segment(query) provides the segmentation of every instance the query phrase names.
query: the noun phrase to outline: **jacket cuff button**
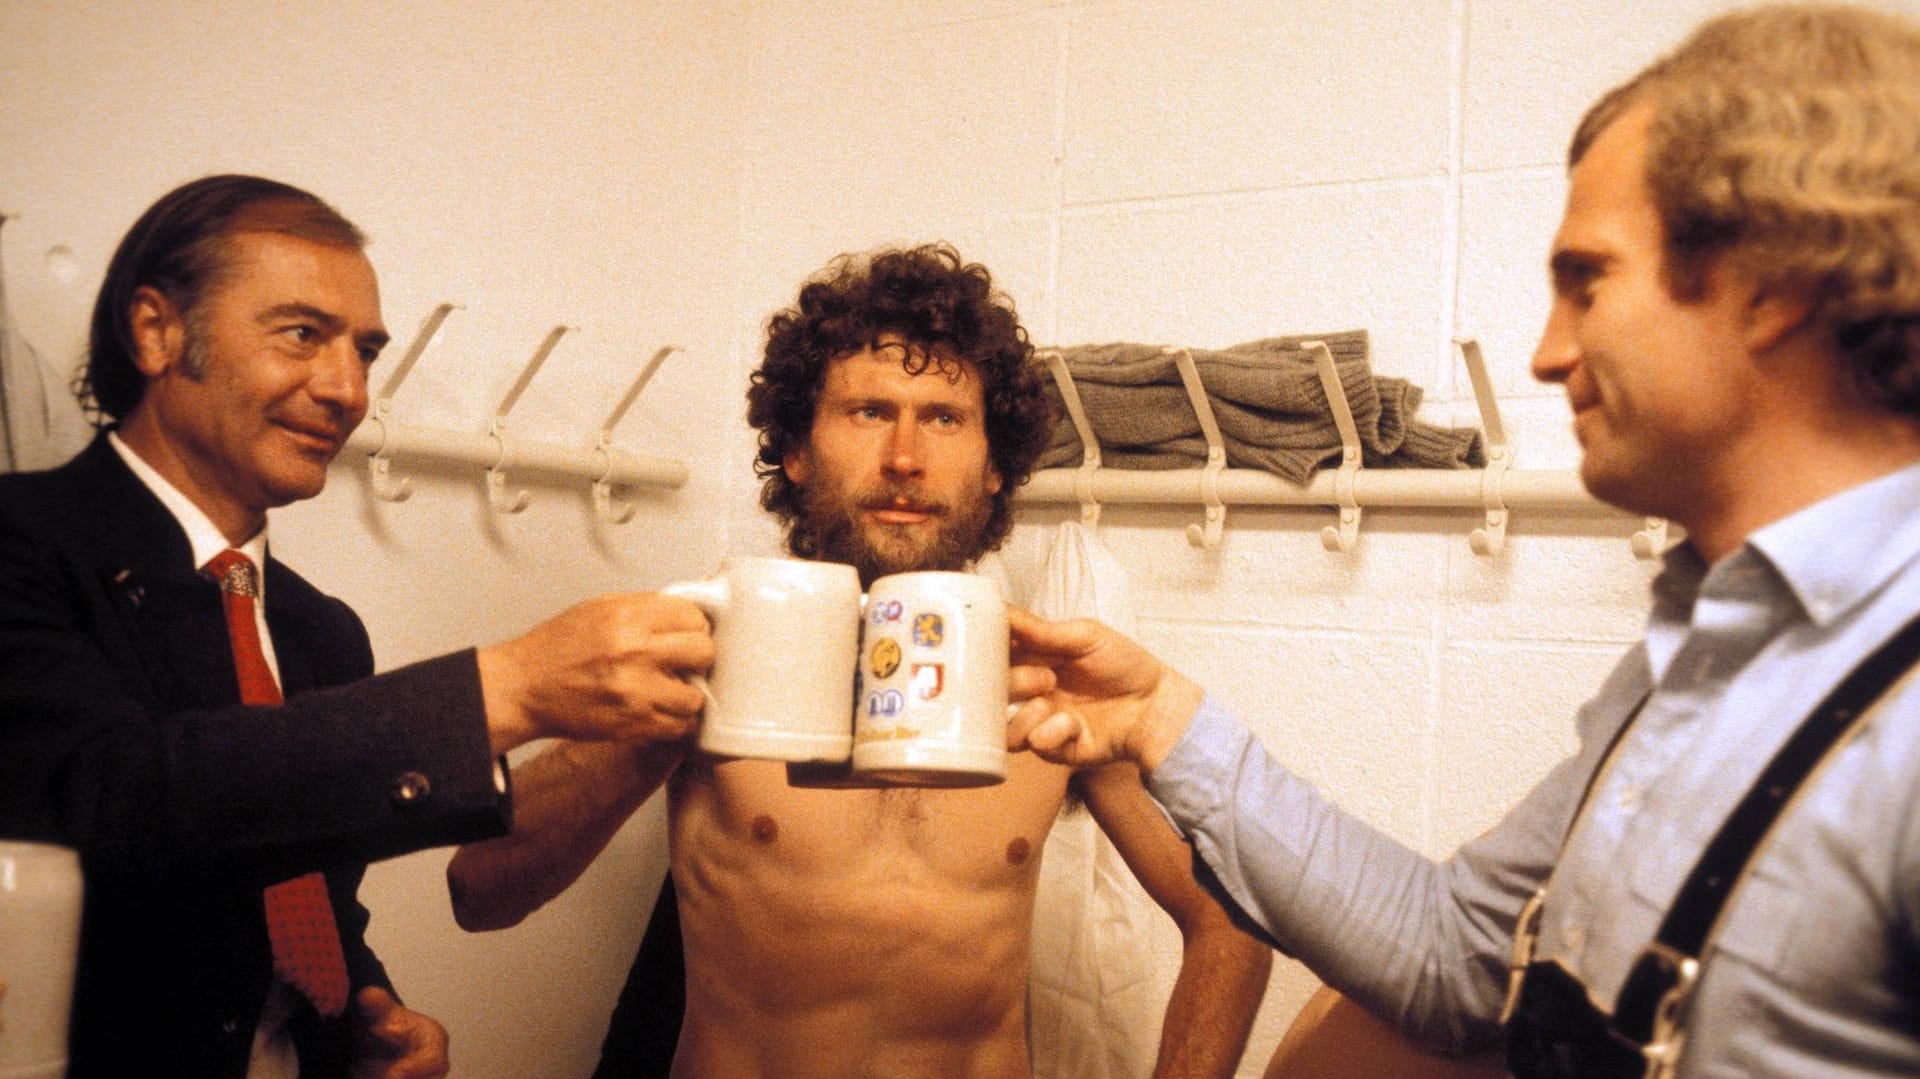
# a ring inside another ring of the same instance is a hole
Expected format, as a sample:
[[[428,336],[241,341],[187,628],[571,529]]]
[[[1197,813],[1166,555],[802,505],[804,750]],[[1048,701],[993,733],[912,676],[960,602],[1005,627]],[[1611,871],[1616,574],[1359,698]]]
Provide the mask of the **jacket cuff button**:
[[[391,794],[391,800],[396,807],[407,808],[423,801],[431,794],[431,783],[424,774],[412,770],[401,774],[395,782]]]

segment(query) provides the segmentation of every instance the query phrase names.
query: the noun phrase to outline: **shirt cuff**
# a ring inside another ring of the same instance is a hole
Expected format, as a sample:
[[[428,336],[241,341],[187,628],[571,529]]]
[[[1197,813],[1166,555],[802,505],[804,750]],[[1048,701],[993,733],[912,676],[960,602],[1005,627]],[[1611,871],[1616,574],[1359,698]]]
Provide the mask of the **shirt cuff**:
[[[1148,792],[1163,806],[1184,838],[1200,823],[1222,810],[1231,795],[1230,779],[1252,734],[1221,704],[1208,693],[1165,761],[1147,779]]]

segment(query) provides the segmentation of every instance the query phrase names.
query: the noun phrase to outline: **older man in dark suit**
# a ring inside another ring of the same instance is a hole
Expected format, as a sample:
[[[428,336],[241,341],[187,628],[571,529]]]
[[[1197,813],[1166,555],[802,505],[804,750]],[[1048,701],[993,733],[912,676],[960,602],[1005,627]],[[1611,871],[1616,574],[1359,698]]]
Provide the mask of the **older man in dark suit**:
[[[547,736],[648,741],[685,735],[702,698],[684,679],[712,659],[705,619],[689,603],[641,594],[583,602],[514,641],[426,661],[376,677],[367,634],[355,614],[270,556],[266,511],[321,492],[327,467],[367,408],[366,371],[388,340],[360,231],[314,195],[258,177],[218,176],[192,182],[163,197],[134,226],[113,257],[94,314],[86,396],[111,423],[79,457],[53,472],[0,477],[0,834],[65,843],[81,851],[87,889],[69,1076],[288,1077],[445,1075],[447,1037],[436,1021],[401,1006],[363,935],[369,916],[354,896],[366,861],[505,832],[512,810],[501,754],[516,744]]]

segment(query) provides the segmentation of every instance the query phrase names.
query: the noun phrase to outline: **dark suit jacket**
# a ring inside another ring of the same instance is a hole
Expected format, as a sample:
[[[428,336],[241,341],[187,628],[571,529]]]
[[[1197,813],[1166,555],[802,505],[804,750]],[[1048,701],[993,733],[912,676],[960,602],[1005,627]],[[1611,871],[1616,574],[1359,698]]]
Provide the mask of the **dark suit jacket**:
[[[0,835],[61,843],[80,850],[86,886],[80,965],[73,1014],[69,1079],[139,1076],[241,1077],[272,973],[260,891],[267,884],[312,870],[326,871],[354,987],[390,984],[363,937],[369,916],[354,896],[366,861],[504,833],[509,824],[509,799],[496,789],[475,660],[470,650],[374,677],[368,637],[354,613],[269,557],[265,570],[268,619],[288,703],[274,708],[240,706],[217,589],[195,571],[184,531],[102,437],[68,464],[51,472],[0,476]],[[305,1005],[293,1028],[308,1079],[339,1074],[345,1024],[323,1022]]]

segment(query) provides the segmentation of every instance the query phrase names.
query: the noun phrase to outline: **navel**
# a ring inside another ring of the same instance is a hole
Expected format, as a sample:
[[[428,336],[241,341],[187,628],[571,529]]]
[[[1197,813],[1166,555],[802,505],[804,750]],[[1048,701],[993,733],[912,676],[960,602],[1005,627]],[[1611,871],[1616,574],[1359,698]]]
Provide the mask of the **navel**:
[[[1008,863],[1012,865],[1021,865],[1027,860],[1031,852],[1031,843],[1026,837],[1016,837],[1007,844],[1005,856]]]
[[[751,824],[751,834],[755,841],[765,844],[770,844],[778,838],[779,828],[773,817],[763,814],[755,817]]]

